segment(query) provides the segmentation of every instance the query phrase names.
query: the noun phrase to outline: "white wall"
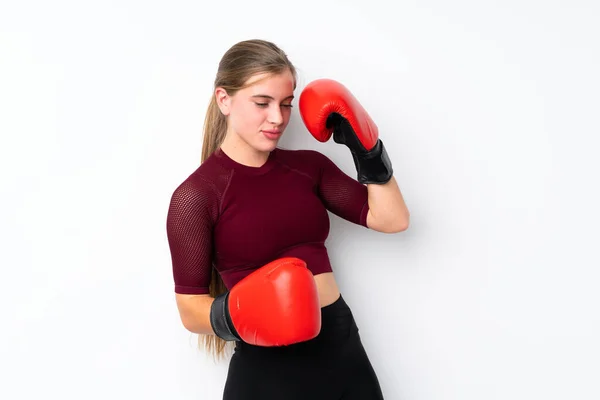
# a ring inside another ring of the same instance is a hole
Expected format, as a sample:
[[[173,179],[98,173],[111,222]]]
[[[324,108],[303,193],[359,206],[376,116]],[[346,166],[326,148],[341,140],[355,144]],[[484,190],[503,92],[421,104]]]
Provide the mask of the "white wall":
[[[313,78],[330,77],[347,84],[377,122],[413,218],[407,232],[389,236],[366,230],[333,217],[329,247],[342,291],[354,312],[387,399],[433,400],[600,399],[600,338],[598,149],[600,92],[600,52],[598,47],[600,7],[594,1],[399,1],[393,11],[385,1],[219,2],[207,6],[198,1],[144,1],[82,2],[60,0],[5,2],[0,7],[0,245],[0,382],[1,399],[220,399],[227,363],[215,364],[196,348],[195,337],[182,328],[175,306],[164,222],[172,189],[199,165],[201,127],[219,57],[236,41],[255,37],[272,40],[284,48],[301,73],[298,92]],[[317,143],[303,128],[296,108],[283,146],[321,150],[354,176],[352,160],[344,146]]]

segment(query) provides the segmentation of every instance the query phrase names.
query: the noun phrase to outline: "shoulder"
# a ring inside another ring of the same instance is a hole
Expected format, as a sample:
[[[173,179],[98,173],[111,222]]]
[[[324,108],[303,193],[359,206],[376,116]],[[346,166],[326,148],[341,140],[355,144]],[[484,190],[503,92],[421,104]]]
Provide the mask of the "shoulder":
[[[278,153],[277,158],[280,159],[283,164],[287,164],[289,167],[306,173],[319,179],[324,174],[338,170],[338,168],[332,159],[331,159],[326,155],[316,150],[308,149],[293,150],[281,149],[278,148]]]
[[[220,201],[221,195],[224,189],[220,186],[226,185],[227,181],[227,171],[222,168],[212,157],[210,157],[178,184],[172,193],[170,203],[172,208],[205,209],[213,207],[217,208]],[[225,173],[225,179],[222,178]]]
[[[277,158],[282,162],[290,165],[299,166],[309,166],[309,165],[322,167],[325,164],[332,161],[325,155],[318,151],[310,149],[298,149],[294,150],[279,148],[277,148]]]
[[[285,167],[309,178],[315,182],[319,182],[324,170],[326,170],[329,160],[325,155],[315,150],[307,149],[297,149],[293,150],[278,148],[277,151],[276,158],[279,163]]]

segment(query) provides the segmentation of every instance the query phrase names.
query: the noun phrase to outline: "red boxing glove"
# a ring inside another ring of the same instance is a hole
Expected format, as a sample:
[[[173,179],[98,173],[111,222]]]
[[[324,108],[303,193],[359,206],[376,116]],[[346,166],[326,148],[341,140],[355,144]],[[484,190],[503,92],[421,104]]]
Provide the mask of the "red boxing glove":
[[[297,258],[285,257],[274,261],[256,270],[239,282],[229,291],[215,298],[211,307],[210,320],[215,334],[225,340],[240,340],[250,344],[261,346],[283,346],[313,339],[319,334],[321,327],[321,310],[316,286],[312,273],[308,270],[305,262]]]
[[[300,114],[305,125],[311,134],[320,142],[327,142],[333,134],[334,142],[346,145],[351,151],[358,174],[358,182],[365,183],[385,184],[390,180],[393,174],[392,165],[382,141],[378,136],[378,128],[366,111],[347,88],[341,84],[331,79],[318,79],[308,84],[301,93],[299,101]]]

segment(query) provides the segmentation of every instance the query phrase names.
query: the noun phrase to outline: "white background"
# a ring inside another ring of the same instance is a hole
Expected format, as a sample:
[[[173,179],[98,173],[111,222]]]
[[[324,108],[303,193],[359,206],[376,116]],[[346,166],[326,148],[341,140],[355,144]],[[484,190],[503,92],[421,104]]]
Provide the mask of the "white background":
[[[252,38],[271,39],[287,52],[300,74],[297,96],[307,82],[320,77],[334,78],[350,88],[378,125],[412,216],[410,230],[392,236],[369,231],[334,217],[328,246],[342,292],[352,308],[387,400],[600,399],[600,339],[598,147],[600,96],[599,5],[591,0],[551,1],[360,1],[243,2],[157,1],[59,1],[4,1],[0,7],[0,324],[0,399],[220,399],[228,363],[215,363],[197,348],[196,337],[182,327],[175,306],[165,225],[168,202],[174,188],[198,166],[201,147],[201,128],[219,58],[236,41]],[[304,130],[296,107],[282,146],[321,150],[353,177],[356,173],[347,149],[334,143],[319,144]]]

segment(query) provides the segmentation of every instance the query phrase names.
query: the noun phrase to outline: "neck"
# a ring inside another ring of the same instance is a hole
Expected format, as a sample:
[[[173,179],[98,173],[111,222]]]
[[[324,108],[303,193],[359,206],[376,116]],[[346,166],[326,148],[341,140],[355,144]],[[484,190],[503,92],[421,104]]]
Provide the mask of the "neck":
[[[243,165],[254,167],[259,167],[266,163],[269,156],[270,152],[264,152],[254,149],[245,142],[235,135],[228,133],[220,147],[222,151],[226,153],[233,160]]]

